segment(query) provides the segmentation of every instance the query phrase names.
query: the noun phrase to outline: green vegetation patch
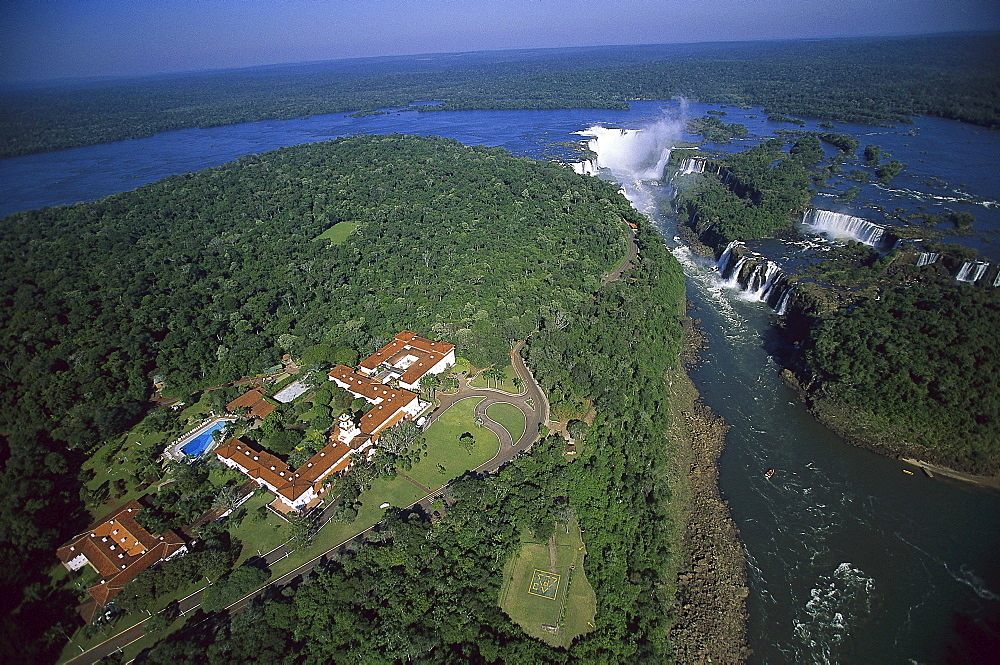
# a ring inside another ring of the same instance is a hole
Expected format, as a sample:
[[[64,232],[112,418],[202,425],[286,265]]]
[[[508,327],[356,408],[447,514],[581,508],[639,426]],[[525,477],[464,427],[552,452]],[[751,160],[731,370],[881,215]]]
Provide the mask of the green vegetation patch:
[[[492,431],[475,423],[475,408],[483,398],[467,398],[456,403],[437,418],[424,434],[427,445],[427,456],[405,473],[419,483],[430,489],[436,489],[467,471],[477,467],[495,456],[499,448],[499,439]],[[470,452],[460,438],[467,433],[472,433],[475,442]]]
[[[512,404],[502,403],[497,403],[488,407],[486,412],[489,417],[503,426],[511,435],[513,442],[517,442],[523,434],[526,426],[526,421],[525,414],[518,408]]]
[[[237,526],[230,527],[229,531],[232,536],[241,540],[244,545],[238,562],[242,562],[251,556],[255,556],[259,553],[264,554],[284,543],[289,538],[289,526],[287,522],[266,507],[276,497],[266,490],[259,490],[244,505],[237,509],[235,513],[245,510],[246,514]]]
[[[500,368],[493,367],[485,369],[480,372],[470,381],[470,385],[474,387],[485,388],[493,388],[514,394],[519,392],[515,379],[517,376],[510,364]]]
[[[254,644],[254,653],[229,659],[276,660],[247,638],[266,633],[268,646],[317,662],[411,658],[437,663],[459,648],[473,661],[540,662],[543,644],[511,629],[501,612],[476,611],[497,600],[503,565],[535,519],[552,526],[572,506],[593,544],[589,582],[617,612],[601,614],[598,631],[579,655],[607,649],[609,662],[634,662],[637,644],[651,645],[650,661],[665,655],[665,611],[655,576],[633,575],[632,560],[656,570],[670,554],[670,541],[660,527],[660,464],[665,416],[648,405],[662,403],[664,365],[675,362],[679,341],[674,304],[683,300],[683,275],[660,239],[609,183],[576,175],[563,167],[513,158],[498,148],[466,148],[452,141],[398,137],[365,137],[280,150],[200,173],[179,176],[94,203],[11,215],[1,233],[8,258],[3,277],[11,295],[3,343],[18,381],[1,395],[9,450],[2,477],[9,504],[23,508],[7,514],[9,565],[27,580],[78,527],[64,518],[81,508],[76,458],[121,435],[144,413],[152,376],[162,376],[172,395],[226,383],[274,365],[285,346],[361,349],[406,327],[456,344],[479,367],[508,361],[510,336],[527,337],[552,310],[572,313],[568,327],[542,326],[529,349],[534,372],[555,399],[588,399],[614,423],[629,422],[628,430],[594,424],[585,455],[567,466],[558,436],[538,445],[495,477],[462,479],[448,491],[456,499],[436,524],[416,513],[388,520],[387,533],[317,577],[329,583],[300,586],[301,601],[276,594],[268,603],[302,607],[295,621],[249,622],[239,618],[217,635],[219,649]],[[474,426],[473,401],[442,447],[429,436],[428,455],[408,472],[425,485],[438,485],[494,455],[494,435]],[[400,476],[380,488],[376,480],[352,523],[334,522],[273,571],[368,527],[386,501],[404,504],[422,491]],[[217,532],[217,545],[146,572],[176,592],[187,568],[216,580],[241,552]],[[33,616],[25,642],[40,642],[23,660],[51,662],[59,645],[35,639],[63,620],[53,603],[40,619],[30,593],[15,616]],[[621,257],[625,232],[621,217],[638,222],[642,255],[630,273],[637,280],[600,287],[600,276]],[[200,472],[180,471],[176,484],[159,492],[161,519],[174,520],[181,498],[212,488]],[[312,241],[334,219],[365,220],[346,244],[336,246]],[[394,632],[331,631],[360,615]],[[229,388],[213,391],[204,405],[217,408],[243,391]],[[174,433],[175,412],[158,408],[148,418]],[[415,645],[428,638],[421,653],[388,652],[386,645]],[[273,173],[280,167],[295,186],[275,189]],[[213,639],[170,641],[207,651]],[[578,587],[572,576],[555,570],[569,595]],[[281,424],[298,414],[296,405],[278,409]],[[252,233],[239,221],[258,209]],[[192,630],[208,630],[220,623],[192,621]],[[316,218],[293,212],[326,206]],[[519,205],[533,212],[514,224]],[[460,439],[468,432],[474,440],[470,453]],[[160,588],[145,587],[160,603]],[[211,531],[235,526],[212,522]],[[68,603],[62,614],[74,622]]]
[[[356,222],[339,222],[314,238],[318,241],[326,240],[335,245],[339,245],[346,241],[349,236],[357,229],[360,224]]]
[[[809,376],[819,387],[816,396],[830,397],[855,413],[844,422],[857,422],[862,415],[872,430],[887,433],[878,443],[898,454],[900,443],[947,465],[975,473],[994,474],[1000,469],[1000,437],[995,424],[1000,420],[1000,363],[996,352],[1000,322],[1000,296],[995,289],[969,287],[944,276],[942,282],[883,289],[878,297],[860,300],[855,305],[812,316],[803,351]]]
[[[823,153],[816,136],[801,136],[793,142],[789,153],[784,153],[785,140],[769,139],[750,149],[719,160],[719,173],[704,173],[691,180],[679,193],[676,206],[690,220],[690,225],[703,241],[719,250],[731,241],[768,237],[793,226],[791,211],[801,211],[807,206],[811,197],[810,184],[810,169],[814,169]]]
[[[585,549],[578,524],[575,520],[565,527],[559,524],[548,542],[534,542],[525,536],[518,552],[508,563],[505,569],[499,604],[504,611],[529,634],[553,646],[567,647],[577,637],[593,629],[596,612],[596,597],[584,570]]]

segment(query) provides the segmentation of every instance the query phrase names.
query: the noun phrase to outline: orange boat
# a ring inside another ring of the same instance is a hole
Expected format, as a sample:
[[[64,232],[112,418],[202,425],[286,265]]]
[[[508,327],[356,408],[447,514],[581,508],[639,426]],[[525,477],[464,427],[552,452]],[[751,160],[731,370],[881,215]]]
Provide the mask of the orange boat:
[[[765,474],[765,479],[769,479],[774,475],[775,471],[773,468],[772,469],[768,469],[766,473]]]

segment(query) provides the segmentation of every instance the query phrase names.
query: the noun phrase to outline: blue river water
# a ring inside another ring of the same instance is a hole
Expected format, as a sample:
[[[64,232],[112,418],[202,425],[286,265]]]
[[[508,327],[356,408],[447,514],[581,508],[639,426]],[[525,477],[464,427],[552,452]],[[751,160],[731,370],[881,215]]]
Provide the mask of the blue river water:
[[[782,383],[764,344],[772,315],[762,304],[746,302],[722,287],[710,261],[695,256],[676,239],[676,222],[669,212],[669,187],[617,173],[604,175],[621,180],[637,208],[649,215],[688,274],[688,294],[709,343],[692,377],[708,404],[732,426],[720,465],[722,492],[729,502],[750,562],[749,635],[754,663],[938,663],[957,653],[961,662],[977,648],[976,637],[991,620],[1000,627],[1000,495],[950,481],[902,474],[900,463],[847,445],[811,418]],[[635,102],[630,110],[418,112],[412,108],[358,119],[339,114],[207,129],[187,129],[139,139],[0,161],[0,215],[34,208],[93,200],[176,174],[215,166],[244,155],[347,135],[399,133],[446,136],[465,143],[501,146],[521,156],[573,162],[580,131],[592,126],[641,128],[679,113],[695,118],[709,109],[724,110],[726,121],[747,124],[751,137],[714,150],[736,151],[793,124],[769,122],[761,109],[736,109],[692,103]],[[835,131],[854,134],[862,144],[877,144],[908,166],[888,187],[865,184],[849,208],[827,196],[818,196],[815,204],[885,223],[887,211],[941,212],[947,209],[971,212],[976,218],[972,235],[955,236],[942,224],[943,239],[974,246],[990,260],[1000,261],[995,241],[1000,228],[1000,182],[995,173],[995,158],[1000,152],[1000,133],[938,119],[918,118],[913,125],[885,128],[837,124]],[[777,469],[773,479],[763,478],[767,468]],[[839,192],[854,183],[837,183]]]

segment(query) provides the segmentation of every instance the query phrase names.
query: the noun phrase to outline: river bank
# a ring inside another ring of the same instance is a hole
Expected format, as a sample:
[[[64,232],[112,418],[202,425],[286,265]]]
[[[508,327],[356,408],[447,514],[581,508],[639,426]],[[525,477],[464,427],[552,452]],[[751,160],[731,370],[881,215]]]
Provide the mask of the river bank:
[[[670,395],[671,425],[670,438],[675,461],[672,485],[675,527],[679,557],[674,584],[676,610],[670,636],[675,661],[685,663],[737,663],[748,659],[746,601],[748,594],[745,553],[727,503],[719,492],[717,462],[725,446],[728,425],[701,402],[699,393],[683,367],[679,365],[667,377]],[[694,359],[701,344],[696,329],[689,320],[685,323],[686,341],[682,361],[689,362]]]
[[[803,386],[793,371],[786,369],[781,372],[782,381],[797,394],[800,401],[813,417],[839,435],[848,443],[919,468],[930,477],[942,476],[980,487],[1000,491],[1000,476],[979,475],[956,469],[932,459],[928,460],[928,452],[905,444],[882,432],[863,415],[849,407],[829,399],[819,399]]]

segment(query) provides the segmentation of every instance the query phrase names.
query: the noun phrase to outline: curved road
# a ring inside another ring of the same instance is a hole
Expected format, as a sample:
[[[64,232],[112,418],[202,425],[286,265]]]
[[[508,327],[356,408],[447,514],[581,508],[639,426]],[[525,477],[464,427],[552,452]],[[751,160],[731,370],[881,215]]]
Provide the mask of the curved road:
[[[477,474],[495,473],[498,469],[529,448],[538,439],[539,425],[548,422],[549,403],[519,354],[524,342],[519,342],[511,352],[512,365],[524,388],[520,394],[513,394],[494,389],[470,387],[465,379],[457,393],[439,396],[439,406],[428,420],[428,425],[458,401],[471,397],[484,397],[476,409],[476,415],[483,418],[484,425],[496,433],[501,441],[500,449],[493,458],[473,470]],[[364,538],[376,526],[373,526],[322,553],[290,572],[272,581],[224,609],[231,613],[237,611],[269,587],[286,585],[300,576],[306,576],[329,556],[357,540]],[[124,648],[142,637],[146,619],[130,628],[65,662],[74,665],[91,664]],[[493,404],[502,402],[514,405],[525,414],[526,422],[525,431],[517,441],[513,442],[510,433],[500,425],[485,416],[486,409]],[[200,607],[202,588],[179,601],[181,615]],[[261,558],[269,567],[290,555],[289,550],[283,545],[262,555]],[[411,508],[420,503],[429,512],[432,499],[448,486],[444,485],[407,507]],[[335,503],[325,507],[319,518],[321,528],[330,522]]]
[[[627,255],[615,270],[605,276],[602,281],[602,287],[619,279],[623,272],[629,269],[633,266],[635,260],[638,256],[638,252],[639,248],[637,243],[635,230],[629,227],[629,249]]]
[[[478,474],[493,474],[501,467],[529,448],[538,439],[539,425],[548,423],[549,403],[520,355],[524,342],[517,343],[511,352],[511,363],[523,386],[522,393],[513,394],[495,389],[471,387],[465,379],[457,393],[439,396],[439,405],[428,419],[427,426],[458,401],[470,397],[484,397],[476,409],[476,415],[483,419],[484,425],[498,435],[501,444],[495,457],[472,470]],[[300,576],[306,576],[329,555],[366,536],[377,524],[325,551],[292,571],[272,581],[225,608],[230,613],[237,611],[268,588],[287,584]],[[64,663],[76,665],[90,665],[142,638],[145,619],[134,626]],[[490,405],[501,402],[514,405],[525,414],[526,422],[524,433],[515,443],[506,429],[485,415]],[[618,267],[602,279],[602,286],[619,279],[623,272],[631,268],[638,255],[638,243],[632,230],[628,254]],[[291,554],[283,544],[260,557],[269,567]],[[179,601],[181,613],[185,614],[199,607],[202,588]],[[406,508],[412,508],[420,503],[429,513],[431,500],[448,486],[444,485]],[[321,528],[330,522],[335,503],[325,507],[319,518]]]

